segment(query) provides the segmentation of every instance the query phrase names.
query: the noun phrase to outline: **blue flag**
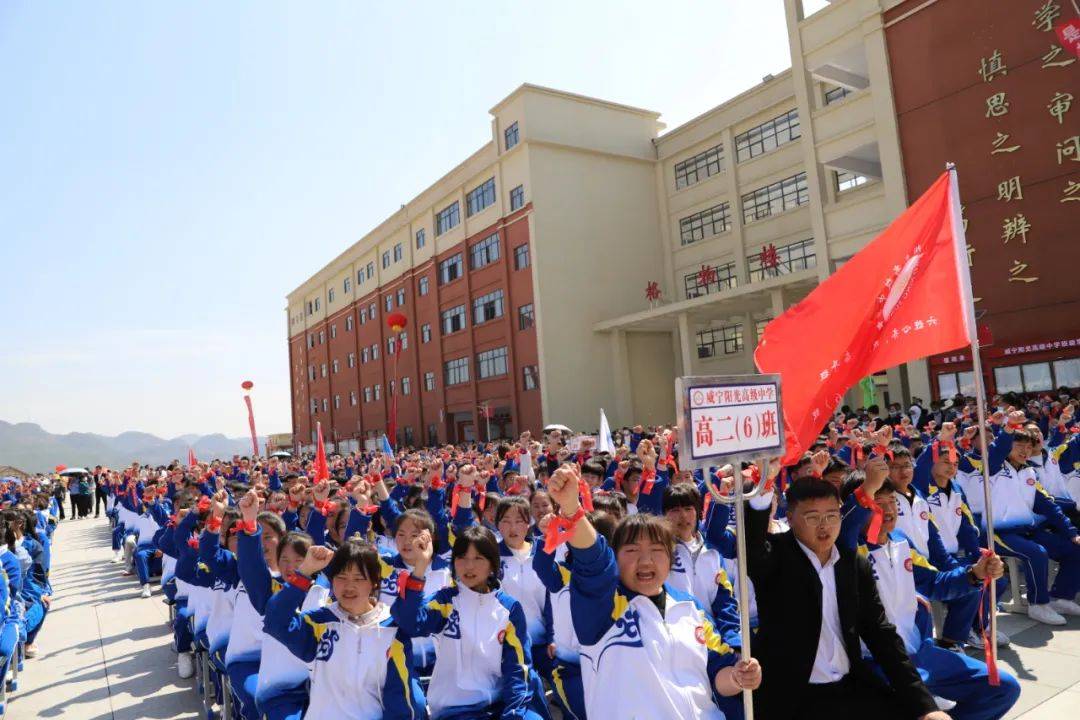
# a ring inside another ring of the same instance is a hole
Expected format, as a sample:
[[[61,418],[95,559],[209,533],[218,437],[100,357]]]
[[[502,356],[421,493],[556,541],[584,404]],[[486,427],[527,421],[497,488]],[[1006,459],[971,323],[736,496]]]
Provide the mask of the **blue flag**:
[[[383,434],[381,438],[381,451],[385,453],[390,456],[393,456],[394,452],[386,434]]]

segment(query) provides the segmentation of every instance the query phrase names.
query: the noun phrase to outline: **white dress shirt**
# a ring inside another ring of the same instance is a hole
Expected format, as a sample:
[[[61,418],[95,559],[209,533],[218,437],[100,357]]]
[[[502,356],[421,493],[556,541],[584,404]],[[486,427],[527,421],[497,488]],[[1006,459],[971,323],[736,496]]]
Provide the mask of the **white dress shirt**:
[[[797,540],[799,546],[809,559],[817,572],[821,586],[821,598],[822,614],[820,631],[815,659],[809,680],[810,684],[824,684],[840,681],[850,670],[850,662],[843,643],[839,616],[834,568],[840,556],[837,548],[833,545],[829,559],[823,566],[815,552]]]

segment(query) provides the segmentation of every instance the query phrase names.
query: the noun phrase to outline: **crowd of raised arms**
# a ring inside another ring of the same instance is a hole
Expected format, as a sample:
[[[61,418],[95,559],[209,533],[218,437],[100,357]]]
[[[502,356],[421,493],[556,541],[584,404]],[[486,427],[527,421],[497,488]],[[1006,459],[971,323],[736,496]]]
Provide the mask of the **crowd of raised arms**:
[[[988,453],[980,454],[973,403],[887,413],[843,408],[797,465],[773,468],[764,479],[755,465],[690,471],[679,467],[679,447],[672,426],[616,431],[614,452],[600,452],[587,438],[571,453],[562,432],[501,442],[329,455],[326,470],[313,458],[256,458],[95,471],[113,522],[113,562],[126,562],[149,598],[157,576],[167,602],[175,604],[174,639],[180,677],[193,674],[193,652],[204,652],[212,669],[211,701],[229,693],[233,717],[248,720],[414,718],[742,718],[742,692],[753,689],[757,718],[844,717],[867,707],[883,718],[1000,718],[1019,697],[1019,683],[1002,669],[997,684],[988,683],[988,585],[1007,590],[1003,558],[1019,558],[1031,619],[1055,626],[1080,613],[1079,438],[1074,400],[1047,396],[1027,402],[995,398],[988,410]],[[53,525],[49,495],[37,495],[4,512],[7,615],[31,648],[48,604],[48,537]],[[734,510],[729,500],[736,482],[763,483],[763,492],[747,502],[746,537],[752,659],[742,659]],[[985,550],[983,464],[990,475],[995,548]],[[859,596],[857,613],[844,598],[853,583]],[[796,622],[807,607],[820,622]],[[931,602],[945,615],[934,626]]]

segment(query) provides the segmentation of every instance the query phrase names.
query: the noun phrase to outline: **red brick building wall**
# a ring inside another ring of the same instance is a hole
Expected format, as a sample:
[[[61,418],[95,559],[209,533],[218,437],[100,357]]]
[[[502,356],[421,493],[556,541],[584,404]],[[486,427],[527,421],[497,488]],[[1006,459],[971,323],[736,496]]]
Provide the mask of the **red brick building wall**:
[[[396,383],[398,443],[404,443],[409,432],[414,445],[462,441],[467,437],[486,439],[486,423],[478,406],[487,403],[492,409],[492,436],[515,435],[526,429],[538,432],[543,421],[539,390],[525,388],[525,367],[539,365],[535,327],[520,327],[519,308],[533,303],[532,275],[528,267],[515,269],[515,248],[529,245],[528,205],[444,253],[416,267],[289,340],[293,409],[293,432],[298,444],[311,444],[316,421],[322,424],[324,440],[330,443],[378,436],[386,432],[392,401],[389,384]],[[500,347],[507,347],[507,374],[481,380],[478,376],[477,354]],[[503,291],[503,315],[479,325],[474,324],[473,299],[499,289]],[[472,270],[469,248],[494,233],[499,233],[499,260]],[[391,312],[403,312],[408,319],[405,350],[396,341],[394,353],[388,353],[387,298],[391,298]],[[468,358],[469,381],[446,388],[444,362],[459,357]],[[441,312],[459,305],[467,307],[465,329],[443,336]],[[458,253],[462,254],[463,276],[440,286],[438,264]],[[425,390],[426,372],[435,373],[435,390]],[[364,349],[378,348],[378,357],[362,362]],[[430,342],[422,342],[422,326],[431,326]],[[427,278],[428,293],[420,295],[420,278]],[[402,378],[409,378],[409,395],[402,393]],[[348,353],[355,353],[355,367],[348,367]],[[365,388],[372,388],[372,401],[365,402]],[[380,386],[379,400],[374,398],[374,386]],[[346,317],[352,317],[352,330],[347,329]],[[311,398],[317,402],[315,413],[311,412]],[[327,377],[322,377],[322,363],[326,363]],[[350,393],[356,393],[356,405],[351,404]],[[314,366],[314,380],[310,380],[309,367]],[[403,291],[404,304],[399,304],[399,291]]]
[[[1043,0],[987,2],[980,0],[909,0],[885,14],[886,36],[909,202],[917,198],[944,170],[946,161],[956,162],[964,206],[978,323],[989,327],[994,342],[982,351],[989,392],[1015,390],[1016,377],[1037,390],[1049,389],[1043,380],[1053,378],[1054,386],[1080,384],[1080,295],[1075,277],[1080,264],[1080,191],[1067,195],[1068,183],[1080,181],[1080,146],[1070,157],[1059,154],[1076,143],[1080,127],[1080,62],[1059,47],[1054,31],[1044,29],[1037,16]],[[958,352],[931,360],[931,380],[936,394],[971,375],[971,353]],[[1049,109],[1058,93],[1073,94],[1072,107],[1058,120]],[[990,100],[1002,92],[1009,111],[991,108]],[[1018,177],[1022,199],[1004,185]],[[1067,2],[1060,2],[1062,18],[1074,14]],[[995,52],[1006,72],[994,72]],[[1026,223],[1025,234],[1015,232]]]

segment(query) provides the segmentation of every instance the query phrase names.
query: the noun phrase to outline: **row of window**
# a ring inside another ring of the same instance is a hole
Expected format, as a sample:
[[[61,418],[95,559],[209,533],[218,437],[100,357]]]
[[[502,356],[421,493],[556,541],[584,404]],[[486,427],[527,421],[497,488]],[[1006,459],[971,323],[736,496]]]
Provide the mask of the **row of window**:
[[[774,277],[816,267],[816,256],[813,237],[777,247],[773,246],[747,256],[747,273],[751,282],[764,280],[769,277]],[[684,290],[687,298],[693,298],[727,289],[734,289],[739,282],[734,262],[729,262],[722,265],[706,266],[707,272],[696,270],[684,275]]]
[[[994,368],[995,391],[1000,394],[1017,393],[1050,392],[1062,387],[1075,388],[1080,386],[1080,359],[1069,359]],[[944,399],[953,397],[959,394],[972,397],[975,393],[974,374],[971,370],[937,374],[938,397]]]
[[[743,327],[740,322],[732,325],[715,328],[706,328],[696,333],[698,357],[702,359],[742,353],[744,347],[743,332]],[[770,322],[771,318],[755,320],[755,329],[756,337],[760,338],[764,331],[765,326]]]
[[[739,163],[766,153],[801,137],[801,131],[797,108],[784,113],[735,136],[736,158]],[[680,190],[695,184],[721,172],[723,168],[723,144],[718,144],[677,163],[674,165],[675,189]],[[826,94],[826,104],[839,100],[844,95],[831,91]]]

